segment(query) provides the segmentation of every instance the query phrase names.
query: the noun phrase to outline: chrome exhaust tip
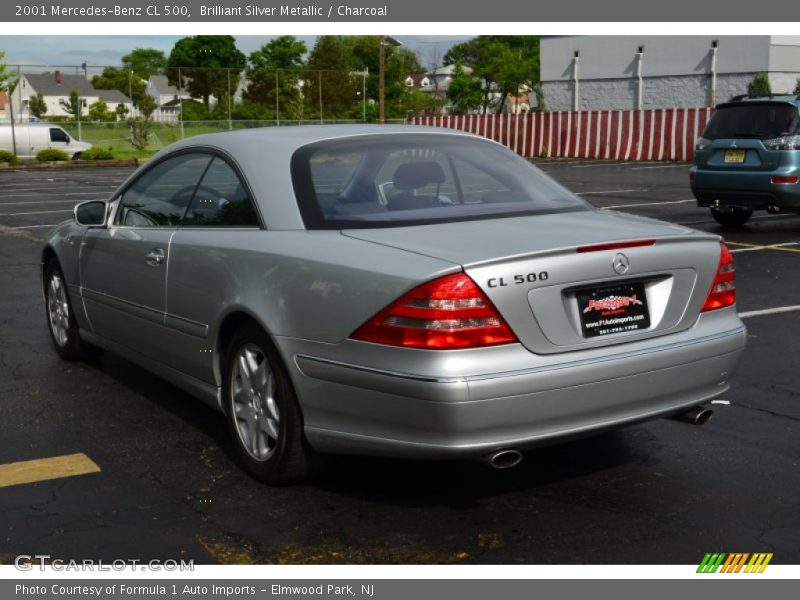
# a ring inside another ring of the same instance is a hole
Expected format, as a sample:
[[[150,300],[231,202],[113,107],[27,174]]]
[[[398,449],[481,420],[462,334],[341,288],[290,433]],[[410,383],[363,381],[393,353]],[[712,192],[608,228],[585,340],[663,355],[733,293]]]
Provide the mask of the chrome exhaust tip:
[[[518,465],[523,459],[522,453],[515,449],[503,449],[490,453],[483,458],[484,462],[494,469],[502,470],[512,468]]]
[[[672,419],[699,426],[705,424],[713,417],[714,411],[706,407],[698,406],[690,409],[684,412],[671,417]]]

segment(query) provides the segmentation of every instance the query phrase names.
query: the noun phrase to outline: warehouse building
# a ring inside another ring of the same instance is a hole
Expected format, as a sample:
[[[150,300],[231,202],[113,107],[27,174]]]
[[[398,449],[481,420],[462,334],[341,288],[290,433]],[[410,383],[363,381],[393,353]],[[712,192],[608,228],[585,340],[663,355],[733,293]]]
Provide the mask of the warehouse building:
[[[767,72],[773,93],[793,92],[800,76],[800,36],[644,36],[548,36],[541,39],[541,67],[540,74],[547,110],[649,109],[656,108],[689,108],[711,106],[747,92],[747,86],[756,73]]]

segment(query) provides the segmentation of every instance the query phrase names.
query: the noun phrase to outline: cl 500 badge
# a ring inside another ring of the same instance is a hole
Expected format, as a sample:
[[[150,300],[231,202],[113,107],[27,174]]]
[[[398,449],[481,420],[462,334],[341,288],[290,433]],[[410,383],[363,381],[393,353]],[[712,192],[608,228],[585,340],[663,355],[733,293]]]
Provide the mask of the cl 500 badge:
[[[491,288],[502,287],[526,283],[533,283],[546,281],[549,279],[549,275],[547,271],[543,271],[537,273],[517,274],[507,280],[505,277],[491,278],[487,281],[487,287]]]

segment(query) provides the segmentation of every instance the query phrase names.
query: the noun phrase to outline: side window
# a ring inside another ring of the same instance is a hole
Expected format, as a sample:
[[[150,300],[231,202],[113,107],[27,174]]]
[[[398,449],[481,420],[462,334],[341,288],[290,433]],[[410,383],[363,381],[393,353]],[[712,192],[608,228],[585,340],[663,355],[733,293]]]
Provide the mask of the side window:
[[[123,193],[116,219],[116,225],[148,227],[165,226],[175,226],[179,224],[211,159],[211,155],[199,153],[189,153],[167,159],[145,173]]]
[[[69,143],[69,137],[66,132],[59,128],[50,128],[49,130],[51,142],[60,142]]]
[[[216,156],[206,172],[183,220],[180,226],[193,227],[259,227],[259,221],[250,198],[243,184],[231,166],[221,158]]]
[[[527,198],[525,194],[513,190],[505,183],[501,181],[493,174],[474,164],[469,163],[458,158],[454,158],[453,162],[463,191],[463,204],[494,203],[516,201],[525,201]]]

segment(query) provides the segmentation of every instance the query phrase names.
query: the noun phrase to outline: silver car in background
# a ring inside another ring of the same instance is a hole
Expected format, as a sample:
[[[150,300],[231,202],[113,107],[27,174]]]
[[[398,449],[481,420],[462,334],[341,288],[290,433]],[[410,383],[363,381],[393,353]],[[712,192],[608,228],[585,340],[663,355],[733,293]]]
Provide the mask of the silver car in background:
[[[736,314],[733,259],[718,237],[676,225],[594,209],[510,150],[483,138],[445,129],[365,126],[295,126],[192,137],[162,151],[127,180],[107,201],[90,201],[76,207],[74,220],[56,227],[41,254],[48,323],[55,348],[65,360],[81,359],[102,348],[117,352],[197,396],[226,415],[239,457],[250,474],[275,485],[305,478],[324,452],[427,458],[484,458],[498,468],[516,465],[522,449],[566,437],[687,412],[702,421],[702,405],[724,393],[745,345],[745,329]]]

